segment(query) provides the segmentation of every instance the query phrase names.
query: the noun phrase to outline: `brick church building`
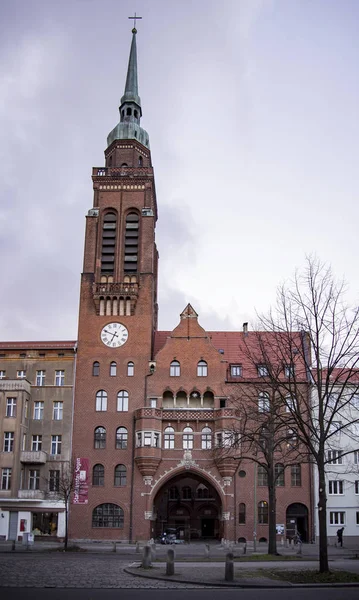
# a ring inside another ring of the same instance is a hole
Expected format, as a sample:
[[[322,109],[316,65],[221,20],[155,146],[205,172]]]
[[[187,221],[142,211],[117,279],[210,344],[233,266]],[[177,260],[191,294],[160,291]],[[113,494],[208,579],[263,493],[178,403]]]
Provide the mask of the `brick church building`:
[[[258,376],[243,354],[243,341],[254,335],[245,324],[242,332],[207,332],[201,327],[194,307],[187,304],[174,331],[157,331],[158,254],[155,239],[155,230],[158,213],[153,167],[148,134],[141,126],[142,110],[137,78],[136,34],[133,30],[125,89],[120,106],[120,121],[108,136],[104,167],[93,168],[93,205],[87,215],[77,343],[63,342],[73,369],[67,383],[73,386],[72,454],[76,470],[76,488],[70,508],[69,533],[71,539],[145,540],[155,538],[170,528],[184,539],[208,539],[253,540],[254,531],[258,540],[268,540],[268,488],[254,462],[237,460],[230,452],[216,461],[214,449],[222,446],[227,432],[239,426],[241,415],[235,400]],[[38,381],[30,381],[25,391],[30,405],[27,422],[19,421],[13,449],[22,465],[10,487],[0,490],[0,508],[10,514],[20,510],[14,499],[23,498],[22,510],[31,524],[35,501],[37,514],[49,514],[48,495],[40,495],[42,483],[39,475],[39,494],[20,496],[23,489],[34,485],[34,471],[46,467],[48,450],[38,457],[29,445],[21,449],[21,428],[30,430]],[[300,529],[304,542],[313,539],[312,469],[305,463],[286,468],[277,489],[277,524]],[[40,358],[30,344],[19,343],[11,357],[16,362],[19,350],[23,353],[22,360],[33,361],[32,372],[46,371],[35,367]],[[0,374],[10,356],[10,346],[4,343]],[[0,388],[5,403],[9,395],[7,378],[4,374]],[[2,419],[2,437],[13,425]],[[1,457],[3,470],[13,467]],[[57,513],[63,512],[57,503],[51,510]],[[49,390],[48,403],[54,401]]]

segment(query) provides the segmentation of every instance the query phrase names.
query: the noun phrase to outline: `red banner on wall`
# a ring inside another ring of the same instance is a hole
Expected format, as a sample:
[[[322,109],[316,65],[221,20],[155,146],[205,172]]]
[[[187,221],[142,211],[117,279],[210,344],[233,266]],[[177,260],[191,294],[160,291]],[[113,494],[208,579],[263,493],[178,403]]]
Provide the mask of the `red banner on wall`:
[[[85,458],[75,458],[74,488],[73,499],[73,504],[88,504],[88,489],[89,467],[89,459]]]

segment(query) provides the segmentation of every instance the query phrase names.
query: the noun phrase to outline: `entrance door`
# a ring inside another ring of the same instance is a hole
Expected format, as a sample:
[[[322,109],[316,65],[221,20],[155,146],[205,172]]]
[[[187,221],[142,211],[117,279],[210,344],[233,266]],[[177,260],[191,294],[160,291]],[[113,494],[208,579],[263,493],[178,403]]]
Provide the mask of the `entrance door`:
[[[16,540],[17,536],[18,520],[18,512],[12,511],[10,512],[9,527],[9,534],[8,539],[11,540]]]
[[[202,519],[201,525],[202,537],[205,538],[214,537],[214,530],[215,520],[213,519]]]

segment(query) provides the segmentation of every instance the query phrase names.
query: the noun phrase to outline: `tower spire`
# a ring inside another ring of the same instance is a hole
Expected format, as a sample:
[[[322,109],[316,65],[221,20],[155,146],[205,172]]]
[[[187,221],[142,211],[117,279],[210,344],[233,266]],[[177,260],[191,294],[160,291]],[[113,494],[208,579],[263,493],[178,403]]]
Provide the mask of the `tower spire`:
[[[136,37],[137,31],[135,27],[132,30],[132,39],[128,64],[126,80],[124,93],[121,99],[121,103],[119,108],[120,114],[120,121],[108,136],[107,141],[108,147],[116,140],[125,139],[130,140],[135,139],[145,146],[149,148],[149,138],[148,134],[140,125],[140,120],[142,115],[141,100],[138,91],[137,47],[136,44]],[[138,19],[142,17],[136,16],[128,18]]]

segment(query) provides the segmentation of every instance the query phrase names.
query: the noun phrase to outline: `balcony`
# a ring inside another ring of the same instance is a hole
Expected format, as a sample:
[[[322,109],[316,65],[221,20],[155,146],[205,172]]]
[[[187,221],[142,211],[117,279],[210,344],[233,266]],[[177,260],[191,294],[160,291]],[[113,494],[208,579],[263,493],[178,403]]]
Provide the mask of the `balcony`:
[[[31,386],[30,382],[25,379],[17,379],[13,380],[9,379],[10,380],[4,379],[6,380],[0,380],[0,391],[5,391],[3,392],[12,391],[24,391],[30,394],[31,390]]]
[[[117,179],[125,177],[126,178],[134,178],[153,177],[153,167],[127,167],[99,167],[101,168],[93,167],[92,174],[93,178],[101,177],[102,178],[115,178]]]
[[[19,499],[38,500],[43,500],[45,497],[45,491],[41,490],[28,490],[22,489],[24,490],[18,490],[18,497]]]
[[[153,418],[167,420],[207,420],[205,421],[224,418],[239,417],[239,411],[233,408],[221,408],[217,409],[209,408],[179,408],[175,407],[171,408],[156,408],[144,407],[136,411],[136,419],[149,418]]]
[[[22,451],[20,457],[20,462],[27,464],[45,464],[47,459],[47,453],[43,451]]]

